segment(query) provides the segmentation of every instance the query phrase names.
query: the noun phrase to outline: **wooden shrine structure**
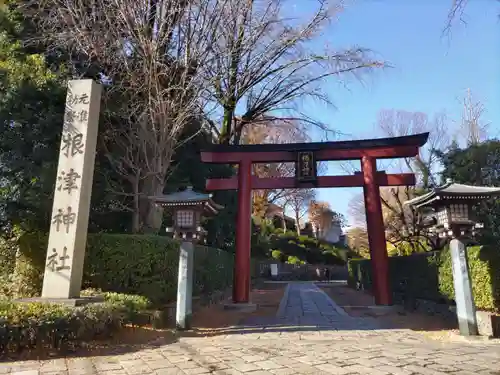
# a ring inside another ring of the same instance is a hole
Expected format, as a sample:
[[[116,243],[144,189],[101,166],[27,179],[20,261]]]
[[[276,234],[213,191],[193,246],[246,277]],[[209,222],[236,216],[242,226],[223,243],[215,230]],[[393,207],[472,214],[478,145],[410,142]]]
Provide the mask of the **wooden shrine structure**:
[[[350,141],[278,144],[238,145],[215,145],[201,152],[202,161],[208,163],[229,164],[238,165],[238,177],[215,179],[207,179],[206,186],[207,191],[228,190],[238,190],[238,208],[236,232],[236,248],[233,293],[233,303],[249,303],[250,285],[250,276],[252,189],[322,188],[337,187],[363,187],[368,235],[371,256],[375,302],[379,305],[392,305],[392,295],[389,282],[389,268],[379,186],[415,185],[416,181],[413,173],[387,174],[383,171],[377,171],[376,159],[417,157],[420,148],[427,142],[429,133],[408,136]],[[316,162],[332,160],[361,160],[361,171],[350,175],[316,176]],[[293,161],[296,165],[296,177],[260,178],[252,175],[252,163],[281,163]]]

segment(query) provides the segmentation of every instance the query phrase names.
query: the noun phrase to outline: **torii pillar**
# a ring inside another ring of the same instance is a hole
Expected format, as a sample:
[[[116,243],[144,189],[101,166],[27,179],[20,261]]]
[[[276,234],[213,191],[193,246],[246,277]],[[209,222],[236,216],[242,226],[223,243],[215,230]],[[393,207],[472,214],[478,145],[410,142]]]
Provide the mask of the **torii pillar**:
[[[386,246],[385,229],[383,219],[379,186],[376,178],[377,172],[376,159],[370,157],[364,156],[361,160],[362,171],[363,175],[363,187],[364,195],[368,237],[372,264],[373,289],[376,305],[392,305],[392,298],[389,277],[389,260]]]

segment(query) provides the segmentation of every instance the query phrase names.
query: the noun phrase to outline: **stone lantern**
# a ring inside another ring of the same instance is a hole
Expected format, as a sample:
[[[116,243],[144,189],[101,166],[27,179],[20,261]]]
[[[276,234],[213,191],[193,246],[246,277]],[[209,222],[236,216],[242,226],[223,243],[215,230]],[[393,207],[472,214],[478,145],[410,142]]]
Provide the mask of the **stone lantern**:
[[[190,185],[185,190],[169,194],[150,198],[158,204],[170,210],[173,214],[174,226],[166,228],[167,232],[173,233],[174,238],[188,241],[199,240],[205,231],[201,226],[201,221],[203,217],[216,215],[224,207],[216,203],[211,199],[212,195],[195,192]]]
[[[203,217],[216,215],[220,209],[225,208],[215,203],[211,198],[211,194],[196,193],[190,185],[186,190],[149,198],[157,204],[169,209],[173,213],[174,227],[167,228],[167,232],[172,232],[175,239],[180,239],[181,241],[179,260],[178,285],[177,295],[176,318],[176,324],[178,329],[189,329],[192,312],[192,292],[194,259],[194,242],[199,241],[206,232],[201,226],[201,222]]]
[[[458,321],[461,335],[478,335],[476,315],[466,253],[465,240],[474,235],[476,229],[481,227],[481,223],[477,223],[473,215],[473,207],[481,201],[493,196],[500,195],[500,188],[494,187],[473,186],[454,183],[448,179],[445,185],[436,188],[428,193],[405,202],[405,205],[411,206],[419,210],[425,216],[420,224],[434,232],[441,237],[451,237],[450,246],[451,253],[456,304]]]

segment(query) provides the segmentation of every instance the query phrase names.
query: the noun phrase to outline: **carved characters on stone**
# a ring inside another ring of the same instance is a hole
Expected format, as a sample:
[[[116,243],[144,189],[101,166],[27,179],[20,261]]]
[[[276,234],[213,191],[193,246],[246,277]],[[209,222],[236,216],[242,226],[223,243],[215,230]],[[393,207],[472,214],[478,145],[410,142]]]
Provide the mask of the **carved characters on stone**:
[[[84,122],[88,121],[88,112],[89,111],[85,110],[76,111],[70,108],[67,108],[65,114],[65,122],[68,123],[72,124],[76,121],[80,122]]]
[[[70,196],[71,192],[78,189],[78,182],[81,177],[72,167],[68,172],[62,171],[57,178],[58,182],[57,191],[67,191]]]
[[[73,157],[78,154],[83,154],[83,150],[84,146],[83,141],[83,134],[79,133],[75,134],[68,132],[62,136],[62,141],[63,145],[61,149],[65,157]]]
[[[42,298],[58,298],[67,299],[78,298],[80,294],[85,256],[92,187],[97,139],[102,86],[89,79],[82,79],[69,81],[62,129],[57,173],[55,177],[54,198],[50,220],[50,230],[45,261],[44,276],[42,290]]]
[[[69,270],[70,266],[66,264],[66,261],[69,260],[69,255],[67,255],[68,248],[65,245],[62,250],[62,254],[60,255],[58,254],[57,249],[53,248],[47,259],[47,268],[48,268],[53,272],[65,270]]]
[[[67,99],[67,104],[71,106],[75,105],[80,104],[88,105],[90,103],[89,100],[89,95],[86,93],[79,94],[69,93]]]
[[[67,97],[63,131],[61,141],[61,157],[65,157],[69,159],[84,153],[84,136],[78,129],[77,123],[86,123],[89,119],[88,105],[90,104],[90,96],[86,93],[77,93],[69,92]],[[56,192],[65,193],[70,196],[79,189],[82,177],[81,172],[77,171],[79,162],[73,167],[60,171],[57,177],[56,186]],[[67,205],[66,208],[58,208],[52,218],[52,224],[55,228],[55,231],[69,234],[71,228],[76,222],[77,216],[71,205]],[[65,262],[69,258],[67,245],[61,250],[52,248],[47,257],[46,267],[53,272],[69,269]],[[62,255],[57,254],[62,250]]]
[[[62,209],[58,209],[58,211],[53,217],[52,223],[56,225],[56,230],[58,233],[61,229],[62,225],[66,231],[66,233],[69,233],[70,226],[74,224],[76,219],[76,213],[72,212],[72,210],[71,206],[68,206],[66,210]]]
[[[464,245],[459,248],[458,256],[459,256],[460,271],[462,275],[466,275],[468,271],[467,266],[467,259]]]

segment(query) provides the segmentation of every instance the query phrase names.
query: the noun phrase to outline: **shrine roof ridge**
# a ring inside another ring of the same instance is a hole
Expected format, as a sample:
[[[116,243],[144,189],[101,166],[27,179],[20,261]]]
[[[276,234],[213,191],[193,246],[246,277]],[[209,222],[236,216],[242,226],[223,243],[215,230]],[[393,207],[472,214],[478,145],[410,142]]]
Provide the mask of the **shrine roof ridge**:
[[[157,196],[152,196],[148,198],[158,204],[165,206],[175,206],[198,205],[204,205],[214,209],[219,210],[224,208],[224,206],[218,204],[212,200],[212,194],[208,194],[196,192],[193,190],[192,186],[188,186],[185,190],[174,192],[169,194],[165,194]]]
[[[353,149],[368,149],[390,147],[397,147],[414,146],[421,147],[428,141],[429,132],[424,133],[395,137],[367,139],[343,141],[316,142],[300,143],[268,144],[223,145],[219,144],[214,144],[201,150],[203,152],[223,153],[244,152],[274,152],[317,151],[328,149],[346,150]]]
[[[477,200],[500,195],[500,187],[477,186],[453,183],[450,179],[443,186],[436,187],[429,192],[421,196],[419,196],[405,202],[403,205],[419,207],[435,203],[440,200],[455,200],[459,199],[466,200]]]

